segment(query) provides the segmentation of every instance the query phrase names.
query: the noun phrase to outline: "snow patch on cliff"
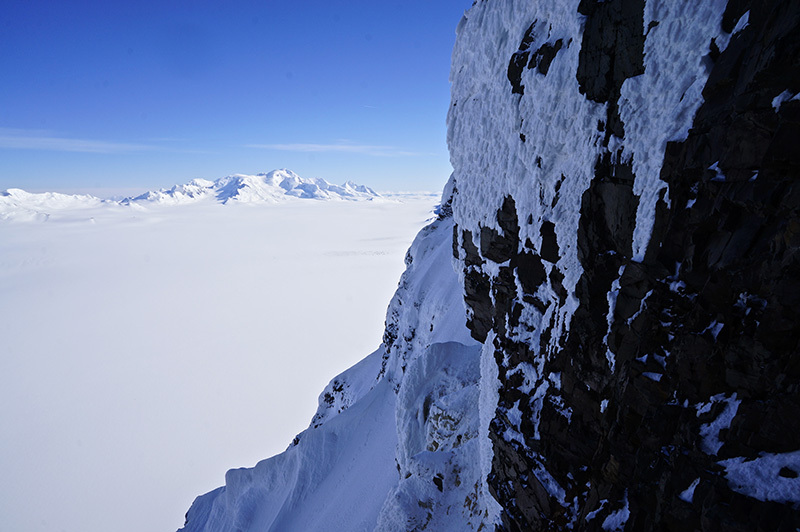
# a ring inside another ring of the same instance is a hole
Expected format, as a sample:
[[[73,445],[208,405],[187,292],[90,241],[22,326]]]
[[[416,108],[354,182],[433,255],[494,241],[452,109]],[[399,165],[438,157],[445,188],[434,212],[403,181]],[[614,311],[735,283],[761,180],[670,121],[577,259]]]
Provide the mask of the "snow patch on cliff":
[[[743,457],[738,457],[718,462],[724,467],[729,486],[736,492],[764,501],[771,501],[782,503],[800,504],[800,450],[786,453],[764,453],[756,459],[747,459]]]
[[[660,178],[667,142],[685,140],[697,110],[703,102],[702,90],[710,73],[709,39],[726,35],[720,30],[722,15],[727,4],[727,0],[716,0],[700,3],[689,0],[677,0],[670,2],[646,2],[643,30],[647,36],[645,41],[644,74],[627,79],[622,85],[619,106],[620,116],[625,125],[625,138],[623,142],[623,160],[632,161],[635,176],[634,193],[640,197],[633,240],[633,260],[643,261],[654,223],[656,202],[666,185]]]

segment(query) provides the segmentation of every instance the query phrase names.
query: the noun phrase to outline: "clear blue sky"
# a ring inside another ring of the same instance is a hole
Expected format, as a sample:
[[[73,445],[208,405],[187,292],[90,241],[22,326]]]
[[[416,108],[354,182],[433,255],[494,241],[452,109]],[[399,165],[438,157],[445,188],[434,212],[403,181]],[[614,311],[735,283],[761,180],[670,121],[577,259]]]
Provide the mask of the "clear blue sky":
[[[224,2],[172,1],[102,2],[37,0],[5,3],[0,27],[0,190],[16,187],[34,191],[136,190],[166,187],[198,177],[214,179],[233,173],[253,173],[287,167],[306,177],[322,177],[337,183],[349,179],[383,190],[437,190],[451,172],[445,141],[445,120],[449,99],[448,72],[456,25],[472,0],[381,0],[233,1]]]

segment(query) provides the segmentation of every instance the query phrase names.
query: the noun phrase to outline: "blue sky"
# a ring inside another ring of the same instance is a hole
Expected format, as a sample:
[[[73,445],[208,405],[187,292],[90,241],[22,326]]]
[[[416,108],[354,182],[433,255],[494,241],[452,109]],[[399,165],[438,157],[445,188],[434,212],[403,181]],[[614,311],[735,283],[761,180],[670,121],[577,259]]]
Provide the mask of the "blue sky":
[[[145,1],[131,2],[43,1],[6,3],[0,28],[0,190],[13,187],[34,191],[50,190],[119,193],[170,186],[197,177],[214,179],[233,173],[253,173],[287,167],[306,177],[322,177],[337,183],[349,179],[383,190],[438,190],[451,172],[445,141],[445,120],[449,99],[449,64],[457,22],[472,0],[403,1],[315,0],[300,2],[262,0],[218,2]]]

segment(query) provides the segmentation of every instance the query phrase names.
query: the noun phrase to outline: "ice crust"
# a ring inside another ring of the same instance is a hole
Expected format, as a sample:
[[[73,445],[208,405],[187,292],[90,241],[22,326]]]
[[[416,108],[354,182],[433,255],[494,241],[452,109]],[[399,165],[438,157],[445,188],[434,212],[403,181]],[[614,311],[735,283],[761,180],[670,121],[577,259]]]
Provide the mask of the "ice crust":
[[[602,526],[603,530],[610,531],[623,531],[630,515],[627,491],[623,502],[624,506],[620,509],[613,512],[603,521]]]
[[[700,479],[696,478],[690,485],[687,489],[680,493],[679,498],[684,501],[689,503],[693,502],[694,492],[699,483]]]
[[[699,3],[689,0],[667,2],[646,2],[644,18],[645,44],[645,73],[626,80],[622,85],[619,105],[621,118],[625,125],[625,138],[622,142],[623,160],[632,160],[635,177],[633,193],[640,197],[633,240],[633,259],[639,261],[643,260],[650,238],[655,217],[655,208],[660,192],[667,187],[659,175],[663,162],[667,142],[685,140],[697,110],[703,102],[701,93],[710,72],[707,55],[710,39],[728,36],[720,30],[722,15],[727,4],[727,0],[715,0]],[[658,21],[658,26],[647,29],[652,21]]]
[[[785,90],[777,96],[772,100],[772,106],[776,113],[779,111],[781,106],[784,102],[800,100],[800,93],[794,94],[787,90]]]
[[[593,177],[596,159],[605,149],[596,125],[606,120],[606,106],[588,100],[580,91],[576,77],[584,20],[572,4],[561,2],[524,2],[500,1],[475,5],[459,23],[451,73],[452,99],[448,119],[448,140],[458,193],[453,204],[455,219],[461,229],[477,234],[481,225],[499,229],[495,215],[506,195],[514,198],[519,220],[531,217],[532,224],[520,224],[520,242],[529,239],[538,250],[542,243],[539,229],[543,221],[553,222],[560,251],[557,267],[565,274],[563,285],[570,297],[560,310],[553,338],[561,337],[577,305],[573,290],[583,271],[577,257],[577,232],[582,196]],[[730,37],[719,29],[726,1],[716,0],[698,5],[687,0],[678,2],[647,2],[645,10],[645,73],[624,81],[618,106],[626,131],[624,140],[612,137],[610,145],[621,153],[621,162],[632,162],[635,174],[634,193],[640,197],[633,246],[633,260],[643,260],[652,229],[656,201],[666,184],[658,178],[667,141],[684,140],[702,100],[700,92],[708,77],[708,43],[711,38]],[[523,69],[522,77],[526,95],[513,94],[506,78],[508,62],[532,20],[536,21],[530,50],[559,39],[566,44],[555,56],[546,76],[533,69]],[[483,270],[490,275],[495,265],[487,264]],[[648,30],[650,21],[660,22]]]

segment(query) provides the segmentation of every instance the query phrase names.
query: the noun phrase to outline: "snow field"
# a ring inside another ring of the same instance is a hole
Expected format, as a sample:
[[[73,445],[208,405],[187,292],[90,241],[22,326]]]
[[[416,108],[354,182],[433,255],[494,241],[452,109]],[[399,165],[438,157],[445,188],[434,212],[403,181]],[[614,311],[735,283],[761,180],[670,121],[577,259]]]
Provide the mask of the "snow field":
[[[137,208],[100,205],[63,210],[45,222],[0,222],[0,421],[5,433],[0,463],[6,477],[0,491],[1,528],[21,532],[62,530],[80,532],[178,529],[194,496],[220,485],[224,471],[282,451],[308,424],[317,406],[316,398],[329,379],[380,345],[386,307],[404,267],[403,257],[413,236],[425,224],[438,197],[422,196],[396,201],[362,202],[295,201],[264,206],[203,203],[173,207],[155,205]]]

